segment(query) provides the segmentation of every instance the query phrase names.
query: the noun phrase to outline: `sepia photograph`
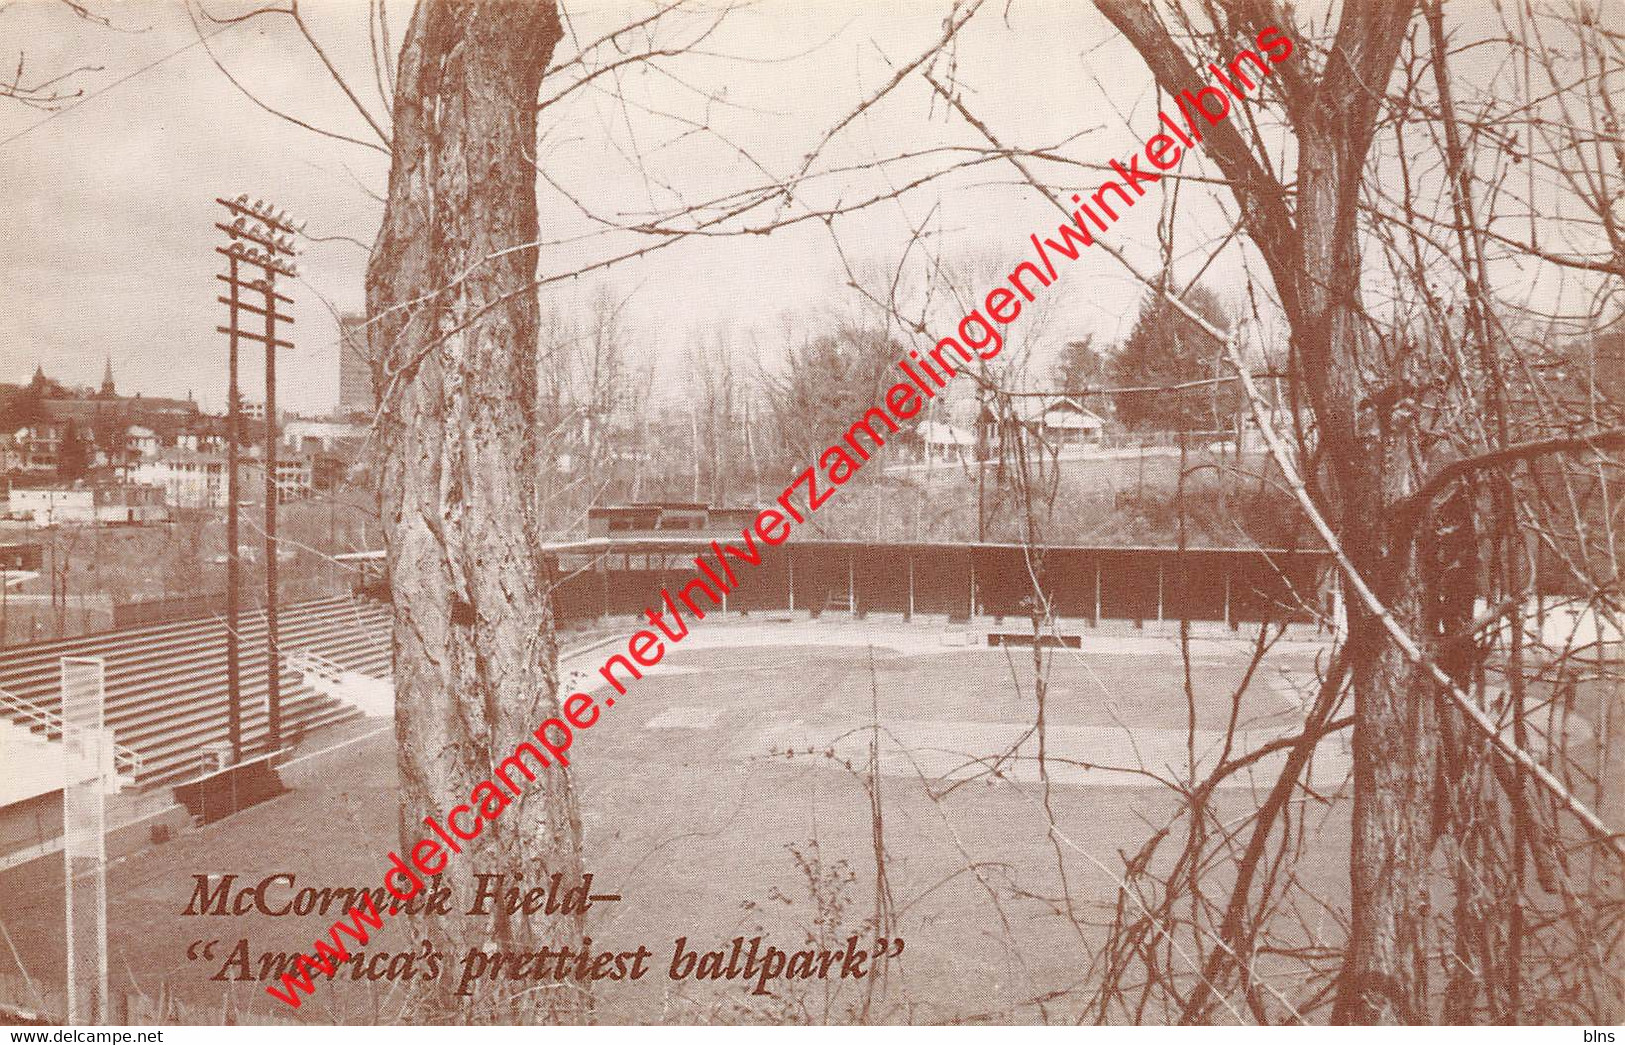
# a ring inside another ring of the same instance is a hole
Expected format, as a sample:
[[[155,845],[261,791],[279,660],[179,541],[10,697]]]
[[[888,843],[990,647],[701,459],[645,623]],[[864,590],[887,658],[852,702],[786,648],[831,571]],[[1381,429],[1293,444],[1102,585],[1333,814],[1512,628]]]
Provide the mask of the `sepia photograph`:
[[[132,1044],[391,1034],[680,1033],[682,1028],[1087,1028],[1114,1036],[1210,1037],[1258,1026],[1540,1027],[1576,1045],[1625,1037],[1625,382],[1625,0],[0,0],[0,1019],[12,1042]]]

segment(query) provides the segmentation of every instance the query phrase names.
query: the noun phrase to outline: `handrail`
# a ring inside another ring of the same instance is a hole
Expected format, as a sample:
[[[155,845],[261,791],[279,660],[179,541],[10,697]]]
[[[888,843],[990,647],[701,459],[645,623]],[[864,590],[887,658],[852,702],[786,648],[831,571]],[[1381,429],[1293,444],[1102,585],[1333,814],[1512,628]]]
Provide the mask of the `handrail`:
[[[306,661],[320,673],[324,673],[331,677],[333,681],[342,681],[345,673],[349,670],[342,665],[312,650],[305,648],[296,648],[283,654],[284,666],[289,670],[303,674],[304,672],[296,661],[301,660]]]
[[[58,738],[65,733],[66,725],[61,716],[47,709],[34,704],[4,689],[0,689],[0,707],[30,720],[30,728],[42,728],[45,732],[45,740],[51,741],[53,732]],[[140,753],[116,742],[112,743],[115,770],[122,768],[132,776],[141,772],[141,757]]]

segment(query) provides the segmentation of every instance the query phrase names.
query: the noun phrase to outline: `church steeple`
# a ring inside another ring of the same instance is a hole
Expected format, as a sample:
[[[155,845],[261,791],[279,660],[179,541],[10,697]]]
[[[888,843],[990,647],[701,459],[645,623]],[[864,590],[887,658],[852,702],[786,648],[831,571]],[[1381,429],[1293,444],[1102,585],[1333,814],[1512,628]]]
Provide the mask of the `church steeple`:
[[[106,358],[100,392],[101,396],[105,398],[116,398],[116,392],[109,354]]]

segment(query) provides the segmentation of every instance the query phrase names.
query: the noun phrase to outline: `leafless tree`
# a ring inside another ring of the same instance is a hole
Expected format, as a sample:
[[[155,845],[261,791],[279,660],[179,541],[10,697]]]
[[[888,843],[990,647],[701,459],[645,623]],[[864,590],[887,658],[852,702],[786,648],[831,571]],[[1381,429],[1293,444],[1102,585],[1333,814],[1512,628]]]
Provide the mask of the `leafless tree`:
[[[748,467],[743,449],[747,389],[743,388],[736,372],[736,350],[726,329],[696,334],[689,349],[685,366],[695,385],[687,400],[695,418],[695,437],[692,443],[695,473],[694,498],[716,505],[726,504],[730,495],[730,478],[743,472]]]
[[[403,846],[421,837],[421,816],[461,804],[495,764],[559,709],[557,651],[544,538],[548,527],[569,524],[567,506],[592,504],[595,491],[576,488],[579,476],[593,481],[610,455],[610,427],[631,390],[617,302],[601,294],[584,323],[555,322],[543,357],[539,290],[674,243],[669,236],[595,258],[578,249],[559,270],[538,271],[540,249],[581,237],[550,239],[537,205],[537,178],[574,199],[537,153],[556,128],[545,125],[577,93],[598,92],[627,105],[614,86],[638,67],[653,69],[699,45],[730,9],[674,3],[652,4],[595,37],[578,37],[572,19],[554,3],[420,0],[396,48],[385,3],[368,4],[371,69],[344,68],[297,0],[231,11],[193,7],[199,31],[251,21],[278,22],[319,59],[360,122],[356,129],[319,124],[250,89],[211,48],[219,71],[265,112],[329,139],[383,153],[390,158],[389,192],[367,274],[367,338],[380,404],[375,430],[392,599]],[[580,816],[568,769],[555,762],[486,826],[477,845],[443,872],[444,883],[466,892],[475,872],[517,871],[533,882],[557,871],[574,880],[582,873]],[[493,940],[510,951],[580,942],[582,915],[533,920],[497,913],[490,922],[423,916],[419,928],[444,954],[455,955]],[[469,1001],[443,993],[428,1003],[429,1015],[577,1022],[592,1011],[589,992],[573,985]],[[581,450],[569,477],[558,474],[559,450],[576,448]]]
[[[537,92],[563,28],[554,5],[427,1],[414,10],[395,70],[389,201],[367,276],[373,353],[403,391],[382,405],[383,499],[392,595],[403,840],[419,837],[421,814],[460,805],[492,767],[547,718],[560,716],[556,649],[539,525],[537,478],[544,452],[533,424],[537,387],[538,303],[533,293],[539,225],[530,152],[535,147]],[[483,830],[478,855],[451,863],[442,880],[470,896],[476,871],[506,868],[536,882],[557,871],[573,881],[581,876],[580,812],[566,767],[553,763]],[[548,919],[544,925],[498,911],[487,926],[453,918],[429,921],[424,928],[443,952],[456,955],[494,939],[506,951],[579,942],[583,915]],[[512,999],[513,1012],[559,1022],[580,1019],[590,1008],[584,995],[569,987]]]
[[[1274,481],[1290,491],[1335,559],[1348,617],[1299,732],[1256,750],[1229,750],[1206,776],[1168,784],[1184,796],[1181,815],[1128,860],[1088,1011],[1097,1019],[1308,1019],[1326,1006],[1335,1021],[1609,1020],[1622,1008],[1610,961],[1620,942],[1619,835],[1602,817],[1617,756],[1607,722],[1617,715],[1616,451],[1625,440],[1595,373],[1596,337],[1619,320],[1617,209],[1621,149],[1608,86],[1620,77],[1620,43],[1591,5],[1507,8],[1505,31],[1456,43],[1439,4],[1344,5],[1313,14],[1264,2],[1217,5],[1101,0],[1096,5],[1137,50],[1169,96],[1203,87],[1207,61],[1230,58],[1270,25],[1285,28],[1298,54],[1266,82],[1267,113],[1243,112],[1208,129],[1203,146],[1237,222],[1207,264],[1240,232],[1263,270],[1248,270],[1252,339],[1278,320],[1288,334],[1286,403],[1267,397],[1251,378],[1243,333],[1221,330],[1106,241],[1098,244],[1226,347],[1274,458]],[[1305,801],[1341,805],[1310,788],[1305,775],[1329,737],[1352,732],[1351,839],[1347,898],[1329,897],[1296,870],[1318,832],[1299,809]],[[1046,166],[1067,160],[1004,141],[991,117],[928,66],[924,74],[988,147],[1065,212]],[[1214,822],[1207,798],[1227,777],[1283,753],[1286,761],[1257,811],[1237,822]],[[1514,267],[1560,273],[1557,294],[1495,294],[1496,278]],[[1554,591],[1571,592],[1572,635],[1554,642],[1541,607]],[[1308,926],[1318,907],[1347,937],[1338,945]],[[905,311],[887,302],[907,331],[919,330]],[[1474,53],[1495,47],[1507,60],[1486,62]],[[1274,644],[1260,629],[1258,658]],[[1474,88],[1465,116],[1463,80]]]
[[[1578,911],[1607,911],[1604,934],[1617,936],[1617,897],[1591,891],[1596,862],[1619,859],[1617,840],[1529,750],[1535,747],[1572,782],[1574,768],[1528,727],[1532,709],[1551,707],[1548,658],[1534,671],[1526,661],[1526,538],[1549,542],[1572,530],[1531,509],[1540,480],[1523,466],[1555,454],[1576,453],[1598,470],[1613,466],[1594,455],[1620,440],[1576,418],[1565,438],[1519,439],[1532,416],[1510,398],[1514,380],[1527,387],[1530,358],[1489,293],[1484,245],[1495,222],[1484,209],[1515,159],[1500,129],[1516,116],[1488,109],[1470,125],[1482,154],[1468,159],[1451,93],[1451,56],[1439,5],[1346,5],[1318,32],[1317,23],[1262,2],[1211,9],[1102,0],[1097,4],[1142,55],[1164,91],[1199,89],[1202,54],[1232,53],[1266,25],[1289,27],[1303,60],[1279,72],[1270,95],[1282,109],[1297,155],[1283,159],[1248,122],[1215,125],[1204,142],[1268,271],[1268,287],[1291,332],[1292,383],[1312,419],[1290,460],[1275,446],[1310,518],[1323,521],[1348,589],[1348,635],[1262,819],[1254,824],[1198,977],[1174,996],[1181,1019],[1204,1021],[1238,981],[1255,1016],[1267,1017],[1259,973],[1273,898],[1286,896],[1277,875],[1291,835],[1275,818],[1336,711],[1345,676],[1353,704],[1353,815],[1347,938],[1329,985],[1339,1022],[1562,1018],[1567,1010],[1605,1019],[1620,1004],[1597,957],[1609,947]],[[1403,229],[1375,227],[1363,201],[1381,193],[1382,173],[1422,161],[1404,142],[1419,131],[1443,146],[1445,215],[1418,216],[1419,185],[1405,180]],[[1378,308],[1361,283],[1384,251],[1421,260],[1382,286],[1392,304]],[[1582,10],[1564,26],[1594,59],[1606,49]],[[1570,76],[1544,99],[1592,92],[1587,83],[1607,78],[1581,61],[1579,88]],[[1389,87],[1401,66],[1429,67],[1427,81],[1413,75],[1395,96]],[[1448,917],[1435,909],[1440,881],[1448,881],[1455,900]],[[1600,172],[1571,195],[1585,202],[1610,178]],[[1593,593],[1618,584],[1586,571]],[[1298,177],[1290,193],[1282,168],[1295,160]],[[1538,93],[1522,92],[1523,105],[1543,108]],[[1504,683],[1484,687],[1485,673],[1504,674]],[[1395,153],[1372,152],[1392,134]],[[1261,424],[1270,422],[1249,383]],[[1265,855],[1279,837],[1277,863]]]
[[[27,51],[20,48],[9,78],[0,79],[0,99],[42,111],[56,112],[86,97],[83,82],[85,75],[102,71],[102,66],[80,65],[65,69],[55,68],[43,73],[34,73],[30,66]],[[68,17],[111,29],[116,28],[115,24],[95,6],[75,0],[56,0],[55,6]],[[0,18],[4,18],[14,3],[0,4]]]

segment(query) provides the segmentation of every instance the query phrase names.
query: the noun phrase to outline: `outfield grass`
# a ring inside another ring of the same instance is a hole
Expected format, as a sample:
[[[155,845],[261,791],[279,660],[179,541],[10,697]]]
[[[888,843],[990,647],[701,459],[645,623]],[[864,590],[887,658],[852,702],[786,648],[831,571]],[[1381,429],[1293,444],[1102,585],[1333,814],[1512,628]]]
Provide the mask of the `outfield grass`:
[[[872,914],[876,867],[867,762],[872,741],[880,751],[879,797],[890,886],[906,950],[871,1012],[879,1020],[1039,1019],[1033,998],[1077,985],[1093,938],[1056,914],[1058,845],[1074,899],[1109,903],[1121,860],[1173,806],[1166,791],[1147,778],[1062,764],[1109,754],[1127,766],[1139,750],[1156,771],[1182,775],[1187,702],[1177,645],[1159,640],[1097,642],[1053,659],[1045,720],[1054,767],[1050,800],[1060,841],[1049,838],[1027,728],[1036,720],[1030,652],[943,647],[928,626],[896,627],[871,655],[862,625],[830,623],[701,628],[578,740],[574,752],[593,889],[624,896],[589,912],[595,946],[654,950],[654,974],[639,982],[598,985],[600,1021],[845,1018],[859,988],[811,980],[773,998],[753,997],[740,983],[672,983],[665,974],[674,937],[701,949],[764,930],[773,944],[793,951],[811,934],[843,941]],[[287,870],[314,886],[373,885],[397,824],[392,734],[387,732],[289,770],[289,794],[116,863],[109,871],[110,962],[115,988],[155,993],[161,983],[214,1019],[228,1003],[255,1017],[280,1010],[257,983],[210,983],[234,943],[246,936],[254,953],[302,949],[327,923],[322,918],[184,917],[196,873],[237,873],[247,882]],[[59,862],[44,859],[0,877],[6,925],[36,979],[60,983],[62,906]],[[1200,643],[1192,668],[1198,731],[1222,729],[1247,652],[1242,644]],[[1242,708],[1242,718],[1261,733],[1296,722],[1296,686],[1313,680],[1306,650],[1279,653]],[[301,1016],[358,1022],[389,1016],[400,999],[381,984],[326,983]],[[1301,872],[1323,877],[1327,897],[1339,896],[1348,835],[1336,811]],[[1230,789],[1215,798],[1221,819],[1252,807],[1246,789]],[[381,947],[398,952],[409,946],[404,918],[388,923]],[[213,961],[187,959],[188,943],[214,940]],[[995,776],[979,769],[1025,740]]]

